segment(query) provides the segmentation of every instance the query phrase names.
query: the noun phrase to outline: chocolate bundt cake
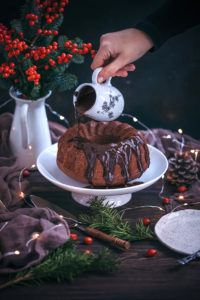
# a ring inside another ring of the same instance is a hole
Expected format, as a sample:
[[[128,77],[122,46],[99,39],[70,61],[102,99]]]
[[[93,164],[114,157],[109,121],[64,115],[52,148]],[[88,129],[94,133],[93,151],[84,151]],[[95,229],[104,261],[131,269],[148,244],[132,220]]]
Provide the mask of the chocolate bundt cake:
[[[99,122],[91,121],[84,124],[83,123],[77,124],[67,130],[64,135],[60,138],[58,143],[57,164],[60,169],[61,170],[70,177],[76,180],[96,186],[108,186],[123,185],[132,180],[140,177],[148,167],[150,162],[148,147],[147,146],[143,136],[134,128],[128,124],[116,121],[106,122]]]

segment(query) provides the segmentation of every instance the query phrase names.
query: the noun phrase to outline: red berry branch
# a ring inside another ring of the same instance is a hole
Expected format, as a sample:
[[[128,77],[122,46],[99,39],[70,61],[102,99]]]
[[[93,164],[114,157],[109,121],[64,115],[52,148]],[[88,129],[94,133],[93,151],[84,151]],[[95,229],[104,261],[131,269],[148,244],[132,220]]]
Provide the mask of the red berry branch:
[[[0,56],[1,60],[0,71],[0,87],[8,89],[11,85],[27,98],[33,100],[43,96],[50,90],[55,91],[64,91],[72,88],[77,84],[77,80],[76,76],[67,72],[67,70],[71,63],[83,63],[85,54],[91,54],[92,59],[95,55],[95,50],[92,49],[92,43],[83,43],[81,39],[77,38],[73,39],[69,39],[64,35],[59,35],[59,30],[64,18],[63,14],[66,6],[69,2],[68,0],[54,1],[56,0],[27,0],[22,8],[20,19],[11,21],[11,28],[9,29],[0,23]]]

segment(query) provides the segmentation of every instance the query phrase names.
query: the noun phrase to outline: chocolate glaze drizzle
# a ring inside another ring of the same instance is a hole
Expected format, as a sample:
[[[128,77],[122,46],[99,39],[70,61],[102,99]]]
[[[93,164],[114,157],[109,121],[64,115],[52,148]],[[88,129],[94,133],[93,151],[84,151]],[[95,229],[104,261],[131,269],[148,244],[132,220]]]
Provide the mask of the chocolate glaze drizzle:
[[[94,89],[90,86],[85,86],[78,92],[76,92],[77,101],[75,103],[75,118],[78,123],[78,135],[68,142],[74,142],[76,147],[83,150],[85,154],[88,164],[87,170],[84,175],[88,182],[92,187],[92,179],[94,174],[94,170],[96,159],[100,161],[103,167],[103,176],[108,188],[111,184],[114,178],[114,168],[117,163],[121,168],[121,173],[124,178],[125,184],[132,179],[130,175],[129,168],[129,164],[131,160],[132,153],[135,152],[137,163],[138,170],[142,173],[144,172],[141,157],[140,144],[144,148],[145,158],[147,164],[149,165],[149,159],[147,153],[145,149],[145,143],[139,135],[134,135],[121,141],[119,137],[107,136],[94,136],[93,140],[89,140],[80,136],[80,119],[83,117],[84,113],[94,105],[96,98],[96,94]]]
[[[144,171],[142,164],[141,158],[140,143],[144,148],[145,144],[142,139],[139,135],[132,136],[131,138],[121,141],[116,141],[116,138],[112,137],[98,137],[98,139],[91,141],[80,136],[80,135],[75,137],[67,142],[74,142],[77,148],[83,150],[87,159],[88,163],[87,169],[85,173],[85,177],[92,186],[92,180],[94,173],[95,162],[98,158],[103,167],[103,176],[108,187],[111,184],[114,178],[114,168],[117,163],[121,168],[121,173],[124,178],[125,182],[127,182],[131,180],[129,169],[129,164],[131,160],[132,153],[135,152],[137,163],[138,168],[141,173],[145,172]],[[145,150],[145,160],[149,166],[149,159]]]

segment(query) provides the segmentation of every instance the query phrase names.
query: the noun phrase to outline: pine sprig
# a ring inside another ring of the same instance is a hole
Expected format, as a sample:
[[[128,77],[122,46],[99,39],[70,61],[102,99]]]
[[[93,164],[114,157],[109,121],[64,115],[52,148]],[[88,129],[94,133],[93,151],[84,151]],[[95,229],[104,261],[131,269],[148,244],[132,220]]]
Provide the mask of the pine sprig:
[[[104,198],[100,199],[96,197],[91,200],[89,212],[86,214],[82,214],[79,216],[79,220],[84,223],[93,228],[97,229],[115,237],[129,241],[132,241],[146,239],[148,238],[153,240],[154,236],[149,227],[143,224],[142,220],[139,220],[134,230],[131,227],[130,222],[124,220],[124,212],[119,213],[113,206],[114,205],[108,203],[104,204]]]
[[[99,251],[98,255],[92,254],[88,254],[75,250],[74,242],[70,239],[64,244],[55,250],[51,253],[39,264],[30,268],[30,269],[17,273],[17,275],[11,277],[9,281],[0,286],[0,290],[1,289],[17,284],[31,283],[40,284],[46,281],[51,281],[53,280],[59,282],[70,281],[86,272],[105,273],[113,272],[117,268],[120,263],[121,262],[112,256],[111,257],[107,249],[104,248]]]

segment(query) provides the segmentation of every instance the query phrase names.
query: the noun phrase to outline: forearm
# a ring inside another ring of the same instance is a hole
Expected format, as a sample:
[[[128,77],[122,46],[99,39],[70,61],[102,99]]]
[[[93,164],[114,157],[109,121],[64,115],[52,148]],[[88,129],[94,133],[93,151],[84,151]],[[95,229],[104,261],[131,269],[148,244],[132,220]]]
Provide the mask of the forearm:
[[[135,24],[134,28],[141,30],[147,34],[153,41],[154,45],[154,49],[158,49],[162,44],[170,38],[185,31],[186,30],[200,23],[200,0],[168,0],[158,9],[153,13],[146,18]]]

